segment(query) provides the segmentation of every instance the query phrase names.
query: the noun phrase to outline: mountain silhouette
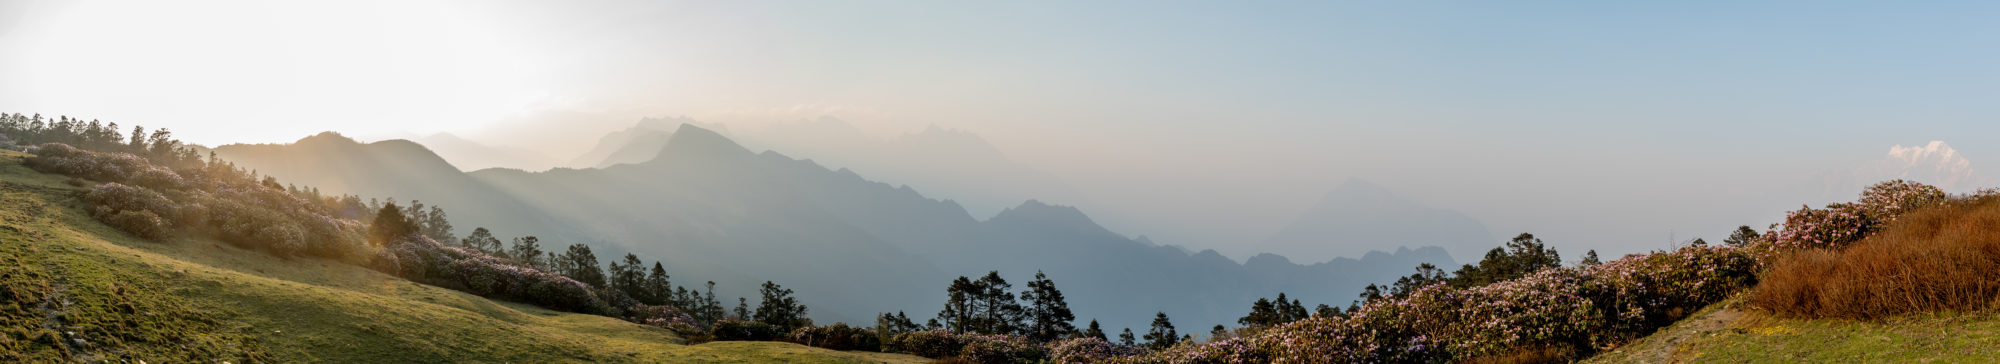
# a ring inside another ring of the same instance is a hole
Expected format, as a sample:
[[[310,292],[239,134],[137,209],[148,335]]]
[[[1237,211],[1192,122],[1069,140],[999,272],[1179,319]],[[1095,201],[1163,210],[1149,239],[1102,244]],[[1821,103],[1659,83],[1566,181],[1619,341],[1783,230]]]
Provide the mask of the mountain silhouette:
[[[818,321],[866,323],[878,312],[904,311],[915,317],[928,317],[942,306],[946,284],[953,278],[999,270],[1020,290],[1037,269],[1046,273],[1065,291],[1080,320],[1098,319],[1109,327],[1144,328],[1154,311],[1167,311],[1180,323],[1202,326],[1234,322],[1256,298],[1283,292],[1308,304],[1346,305],[1362,285],[1392,281],[1417,263],[1456,264],[1434,247],[1304,265],[1262,257],[1240,264],[1212,251],[1193,251],[1126,237],[1097,225],[1086,213],[1072,207],[1029,200],[982,221],[953,201],[929,198],[911,187],[874,182],[848,169],[835,169],[769,151],[757,153],[716,132],[686,124],[677,127],[655,157],[644,162],[589,169],[559,168],[539,173],[497,168],[463,174],[414,143],[388,141],[361,145],[337,136],[308,138],[292,145],[225,146],[227,159],[291,182],[320,186],[327,192],[418,199],[447,208],[461,236],[474,227],[484,226],[506,236],[542,235],[545,249],[577,243],[592,245],[602,260],[629,252],[664,263],[678,284],[692,286],[713,279],[721,296],[755,296],[755,285],[769,279],[796,291]],[[310,166],[345,166],[325,171]]]

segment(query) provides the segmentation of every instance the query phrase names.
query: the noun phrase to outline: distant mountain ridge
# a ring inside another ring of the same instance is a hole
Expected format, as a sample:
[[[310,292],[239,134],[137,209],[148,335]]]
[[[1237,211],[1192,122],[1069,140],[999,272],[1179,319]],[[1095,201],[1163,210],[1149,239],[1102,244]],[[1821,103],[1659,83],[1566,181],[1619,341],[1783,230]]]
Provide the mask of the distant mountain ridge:
[[[1480,257],[1487,250],[1499,245],[1499,241],[1482,223],[1460,212],[1426,206],[1399,196],[1382,186],[1359,179],[1351,179],[1335,187],[1288,225],[1257,246],[1262,250],[1309,261],[1325,261],[1339,257],[1364,255],[1377,246],[1439,246],[1455,257]]]
[[[812,160],[829,168],[850,169],[879,181],[922,188],[933,197],[954,200],[976,216],[989,216],[1024,200],[1035,199],[1075,204],[1083,201],[1081,195],[1052,174],[1012,160],[980,136],[969,132],[950,130],[932,124],[919,132],[887,138],[871,137],[846,121],[831,117],[774,125],[759,131],[730,131],[717,124],[699,122],[684,118],[646,118],[629,128],[605,135],[595,148],[572,161],[569,166],[576,168],[602,168],[614,165],[640,163],[657,156],[678,125],[694,125],[726,136],[752,150],[783,150],[791,157]]]
[[[1098,319],[1109,327],[1144,329],[1152,311],[1168,311],[1179,324],[1197,327],[1235,322],[1255,299],[1283,291],[1303,302],[1345,305],[1362,284],[1389,282],[1419,262],[1455,265],[1440,249],[1429,248],[1374,254],[1350,261],[1301,265],[1279,258],[1237,263],[1213,251],[1198,252],[1131,239],[1101,227],[1076,208],[1029,200],[986,220],[978,220],[957,203],[929,198],[912,188],[873,182],[848,169],[832,170],[809,160],[798,160],[773,152],[755,153],[716,132],[683,123],[650,161],[594,169],[555,169],[539,173],[497,168],[463,174],[411,142],[359,144],[333,134],[310,137],[292,145],[226,146],[217,150],[223,158],[297,184],[352,187],[321,190],[421,200],[447,208],[460,234],[482,225],[502,236],[540,235],[546,247],[581,242],[598,248],[601,260],[630,251],[665,264],[677,280],[716,280],[723,296],[754,296],[753,284],[771,279],[797,291],[819,320],[865,323],[877,312],[905,311],[914,317],[928,317],[941,306],[945,284],[953,277],[997,270],[1020,286],[1037,269],[1048,273],[1066,293],[1081,320]],[[348,166],[324,171],[319,166]]]

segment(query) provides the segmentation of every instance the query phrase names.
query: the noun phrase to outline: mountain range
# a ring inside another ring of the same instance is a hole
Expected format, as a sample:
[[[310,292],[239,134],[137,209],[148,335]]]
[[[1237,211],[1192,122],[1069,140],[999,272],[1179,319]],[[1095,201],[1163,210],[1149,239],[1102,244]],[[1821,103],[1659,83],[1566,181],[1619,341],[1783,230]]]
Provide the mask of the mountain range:
[[[1346,256],[1359,256],[1378,246],[1440,246],[1455,257],[1480,257],[1499,242],[1482,223],[1460,212],[1422,205],[1395,194],[1385,187],[1359,179],[1351,179],[1334,188],[1292,222],[1255,247],[1260,250],[1309,261],[1320,261]]]
[[[683,118],[645,118],[634,126],[604,135],[595,148],[571,161],[568,166],[575,168],[598,168],[649,161],[662,150],[678,125],[693,125],[722,134],[752,149],[763,150],[784,150],[788,156],[810,160],[832,169],[849,169],[884,183],[922,187],[930,197],[952,200],[980,218],[992,216],[1002,210],[1029,199],[1074,204],[1083,202],[1081,195],[1054,175],[1008,158],[1004,153],[976,134],[931,125],[922,131],[885,138],[871,136],[846,121],[833,117],[774,124],[754,131],[730,130],[719,124],[705,123]]]
[[[663,263],[679,284],[694,287],[713,279],[721,296],[751,296],[757,284],[770,279],[796,291],[820,321],[869,324],[876,312],[904,311],[914,318],[929,317],[942,306],[946,285],[953,277],[998,270],[1021,290],[1036,270],[1046,272],[1065,292],[1081,323],[1095,318],[1110,328],[1144,328],[1155,311],[1167,312],[1184,328],[1233,323],[1255,299],[1283,291],[1307,304],[1346,305],[1363,284],[1389,282],[1420,262],[1455,265],[1443,248],[1427,247],[1300,265],[1278,255],[1257,256],[1239,264],[1210,249],[1197,252],[1129,237],[1104,229],[1076,208],[1030,200],[1005,209],[982,221],[956,202],[928,197],[908,185],[893,186],[868,179],[848,168],[835,169],[772,151],[753,152],[720,133],[685,123],[670,131],[654,156],[644,161],[580,169],[560,168],[539,172],[494,168],[465,173],[416,143],[394,140],[363,144],[330,132],[281,145],[226,145],[215,149],[220,157],[285,182],[319,187],[323,192],[415,200],[444,207],[461,235],[475,227],[487,227],[502,237],[537,235],[547,251],[576,242],[593,246],[602,262],[630,253]]]

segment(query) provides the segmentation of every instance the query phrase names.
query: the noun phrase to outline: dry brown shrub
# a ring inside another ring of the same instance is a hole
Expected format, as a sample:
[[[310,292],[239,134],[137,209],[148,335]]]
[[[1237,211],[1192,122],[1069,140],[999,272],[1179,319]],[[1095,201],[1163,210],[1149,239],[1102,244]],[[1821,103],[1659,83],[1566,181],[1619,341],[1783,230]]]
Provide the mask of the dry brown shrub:
[[[1808,250],[1782,257],[1762,278],[1753,295],[1753,303],[1782,315],[1802,317],[1839,317],[1865,319],[1919,312],[1988,310],[2000,303],[2000,198],[1957,200],[1903,215],[1888,228],[1840,251]]]

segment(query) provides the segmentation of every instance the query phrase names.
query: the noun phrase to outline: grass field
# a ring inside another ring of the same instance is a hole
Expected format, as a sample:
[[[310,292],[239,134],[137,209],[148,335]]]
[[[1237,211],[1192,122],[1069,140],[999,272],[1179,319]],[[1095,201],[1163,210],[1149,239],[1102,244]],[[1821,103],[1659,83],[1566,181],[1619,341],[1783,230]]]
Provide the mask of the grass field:
[[[599,316],[556,312],[415,283],[351,265],[316,259],[281,259],[206,239],[181,238],[148,243],[89,219],[77,194],[84,189],[66,184],[64,177],[37,173],[20,165],[23,154],[0,151],[0,362],[123,361],[172,362],[832,362],[928,362],[920,357],[864,352],[841,352],[775,342],[720,342],[689,346],[668,331]]]
[[[1899,316],[1876,320],[1779,318],[1749,306],[1744,296],[1713,305],[1694,315],[1643,339],[1587,360],[1594,363],[1721,363],[1866,362],[1991,362],[2000,356],[2000,313],[1929,313]]]

